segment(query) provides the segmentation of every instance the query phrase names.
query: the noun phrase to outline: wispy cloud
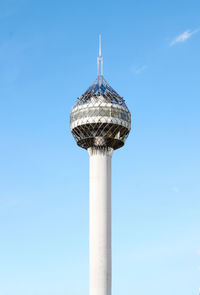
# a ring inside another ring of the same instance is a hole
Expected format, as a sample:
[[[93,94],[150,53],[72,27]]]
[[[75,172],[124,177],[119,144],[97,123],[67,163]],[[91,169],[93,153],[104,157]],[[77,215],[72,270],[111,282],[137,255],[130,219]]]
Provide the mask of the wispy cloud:
[[[175,187],[172,187],[173,192],[178,193],[180,192],[180,190],[178,186],[173,186]]]
[[[132,66],[132,71],[137,75],[141,74],[145,69],[146,71],[147,66],[145,65],[141,65],[143,66],[133,67]]]
[[[199,32],[200,30],[200,29],[198,29],[191,31],[192,30],[187,30],[173,39],[170,44],[170,46],[174,46],[175,44],[185,42],[187,40],[193,35]]]

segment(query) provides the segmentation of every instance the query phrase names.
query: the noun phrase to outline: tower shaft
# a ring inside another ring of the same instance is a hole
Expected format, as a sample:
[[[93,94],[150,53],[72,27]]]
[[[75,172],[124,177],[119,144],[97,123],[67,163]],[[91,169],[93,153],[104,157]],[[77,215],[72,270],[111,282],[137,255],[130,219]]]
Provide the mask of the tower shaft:
[[[90,242],[89,240],[90,248],[90,295],[111,295],[112,273],[112,260],[111,239],[112,241],[111,232],[111,172],[112,148],[101,148],[101,149],[92,147],[88,149],[90,160]]]

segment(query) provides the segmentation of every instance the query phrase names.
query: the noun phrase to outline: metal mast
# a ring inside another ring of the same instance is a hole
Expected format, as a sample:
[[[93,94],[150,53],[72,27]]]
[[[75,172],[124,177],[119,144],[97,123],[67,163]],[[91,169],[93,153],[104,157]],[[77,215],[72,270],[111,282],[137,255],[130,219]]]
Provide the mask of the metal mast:
[[[101,55],[101,35],[99,35],[99,56],[97,58],[97,75],[99,76],[103,76],[103,57]]]
[[[101,55],[101,35],[99,35],[99,56],[97,58],[97,69],[98,81],[101,86],[103,74],[103,57]]]

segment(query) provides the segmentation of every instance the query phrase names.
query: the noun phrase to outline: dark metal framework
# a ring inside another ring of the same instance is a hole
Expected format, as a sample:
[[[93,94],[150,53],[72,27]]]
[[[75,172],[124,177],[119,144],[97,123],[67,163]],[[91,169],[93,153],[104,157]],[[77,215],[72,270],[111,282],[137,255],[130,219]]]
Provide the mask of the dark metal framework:
[[[102,148],[109,147],[115,149],[122,147],[130,131],[131,125],[131,115],[126,105],[124,100],[107,82],[102,76],[98,76],[96,80],[80,98],[78,98],[76,104],[72,110],[70,120],[72,133],[78,145],[86,150],[90,147],[98,147]]]
[[[103,76],[98,76],[94,82],[93,83],[80,98],[78,98],[75,106],[82,105],[82,104],[89,103],[91,100],[91,98],[99,96],[103,96],[107,102],[108,103],[117,104],[127,108],[125,101],[108,83]]]

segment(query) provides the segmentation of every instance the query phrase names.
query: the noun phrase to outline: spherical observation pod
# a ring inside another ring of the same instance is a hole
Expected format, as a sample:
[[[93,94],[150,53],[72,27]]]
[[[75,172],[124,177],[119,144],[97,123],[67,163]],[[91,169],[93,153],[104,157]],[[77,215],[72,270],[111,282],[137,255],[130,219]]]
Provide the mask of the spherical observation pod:
[[[71,131],[78,145],[85,149],[92,147],[109,147],[115,150],[123,146],[126,139],[127,138],[131,128],[131,115],[126,105],[124,100],[106,81],[102,76],[98,76],[94,82],[82,96],[78,98],[75,106],[73,107],[70,118],[70,125]]]

